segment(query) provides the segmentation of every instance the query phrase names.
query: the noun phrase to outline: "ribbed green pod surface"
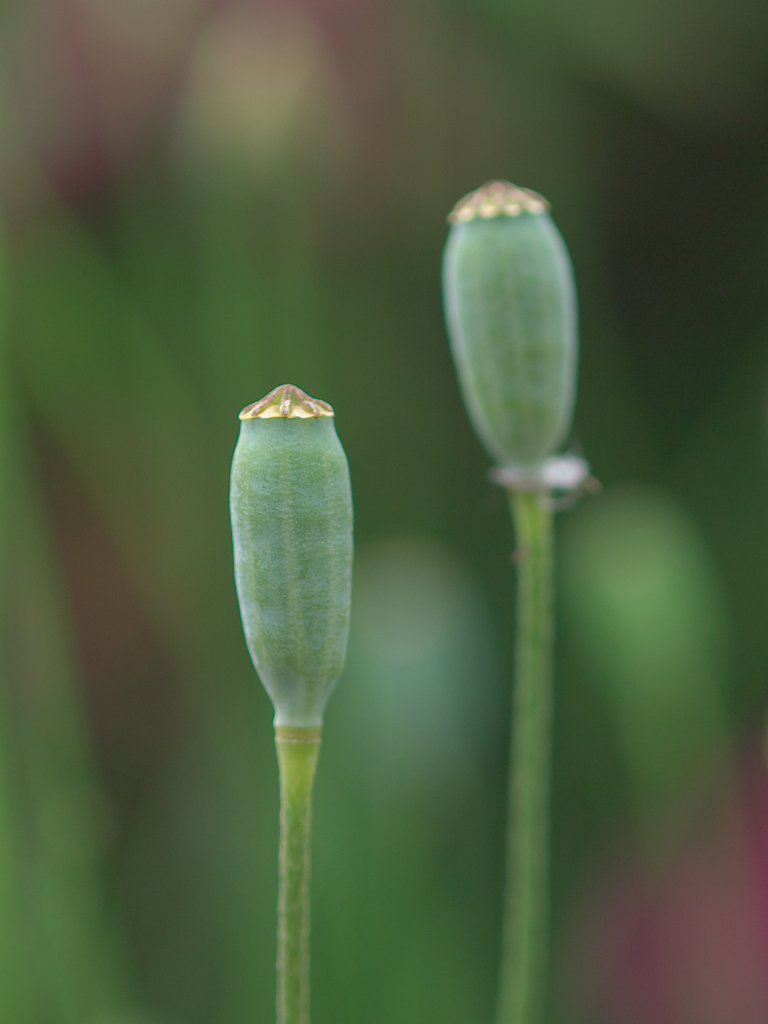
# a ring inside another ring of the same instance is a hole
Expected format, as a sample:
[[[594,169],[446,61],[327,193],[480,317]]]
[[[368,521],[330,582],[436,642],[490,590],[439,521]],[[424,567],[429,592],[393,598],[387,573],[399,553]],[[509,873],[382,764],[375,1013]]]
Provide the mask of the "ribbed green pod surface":
[[[447,329],[464,402],[475,430],[496,464],[523,477],[535,477],[539,466],[564,442],[571,425],[575,398],[578,351],[576,295],[571,260],[564,241],[548,213],[548,202],[536,193],[502,181],[492,181],[460,201],[449,216],[451,226],[443,257],[443,291]]]
[[[349,624],[353,538],[353,513],[348,463],[335,429],[333,408],[326,403],[311,398],[294,386],[285,384],[240,413],[241,428],[232,464],[230,499],[236,585],[246,639],[255,667],[275,707],[275,725],[304,728],[320,726],[326,702],[344,666]]]

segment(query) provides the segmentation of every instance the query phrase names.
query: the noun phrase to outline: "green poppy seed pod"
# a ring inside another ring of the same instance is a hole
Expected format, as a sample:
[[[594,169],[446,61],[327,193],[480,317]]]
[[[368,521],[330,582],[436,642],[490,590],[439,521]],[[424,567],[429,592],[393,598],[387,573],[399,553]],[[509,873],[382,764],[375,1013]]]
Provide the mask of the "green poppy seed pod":
[[[236,584],[245,636],[254,665],[275,707],[275,726],[320,727],[326,702],[344,666],[350,614],[352,554],[352,502],[348,463],[335,429],[333,409],[327,403],[313,399],[287,383],[239,413],[242,424],[232,464],[230,500]]]
[[[565,243],[548,213],[548,202],[536,193],[502,181],[492,181],[460,201],[449,216],[451,226],[443,257],[443,289],[447,330],[464,402],[475,430],[496,464],[518,479],[539,478],[543,462],[563,443],[570,429],[575,399],[577,359],[577,307],[572,265]]]

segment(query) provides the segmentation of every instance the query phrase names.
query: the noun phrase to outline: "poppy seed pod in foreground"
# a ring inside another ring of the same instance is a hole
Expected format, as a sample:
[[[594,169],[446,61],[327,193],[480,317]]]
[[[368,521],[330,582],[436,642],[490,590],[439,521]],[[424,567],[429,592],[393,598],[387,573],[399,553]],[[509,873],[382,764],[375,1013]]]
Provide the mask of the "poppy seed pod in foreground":
[[[352,501],[347,458],[336,433],[332,407],[287,384],[240,412],[241,428],[232,464],[230,500],[237,591],[245,635],[254,664],[275,708],[275,725],[302,728],[321,726],[325,704],[343,668],[346,652],[350,609],[352,554]]]
[[[476,432],[496,464],[521,479],[538,477],[542,464],[564,441],[570,429],[575,399],[577,359],[577,310],[572,265],[565,243],[549,215],[547,202],[537,193],[495,180],[460,201],[449,216],[451,227],[443,258],[443,289],[447,329],[464,401]]]

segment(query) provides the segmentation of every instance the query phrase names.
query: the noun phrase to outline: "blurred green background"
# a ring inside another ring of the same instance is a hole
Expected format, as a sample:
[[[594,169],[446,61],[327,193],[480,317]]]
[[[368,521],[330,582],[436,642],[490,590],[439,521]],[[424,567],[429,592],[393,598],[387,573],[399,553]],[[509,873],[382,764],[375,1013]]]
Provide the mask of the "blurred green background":
[[[741,0],[518,0],[6,0],[0,7],[0,202],[3,214],[0,488],[3,624],[0,647],[0,1021],[16,1024],[241,1024],[272,1021],[278,793],[269,704],[246,655],[233,587],[226,490],[239,410],[286,380],[332,403],[351,467],[356,513],[356,573],[349,663],[329,706],[316,792],[313,894],[313,1019],[316,1024],[465,1024],[491,1020],[497,967],[513,615],[512,535],[503,493],[486,480],[488,465],[461,407],[442,324],[438,269],[450,206],[489,178],[503,177],[546,194],[574,258],[582,310],[582,355],[575,437],[604,489],[558,519],[560,574],[553,814],[552,967],[547,1020],[557,1024],[764,1024],[768,1017],[768,783],[761,752],[768,691],[768,5]]]

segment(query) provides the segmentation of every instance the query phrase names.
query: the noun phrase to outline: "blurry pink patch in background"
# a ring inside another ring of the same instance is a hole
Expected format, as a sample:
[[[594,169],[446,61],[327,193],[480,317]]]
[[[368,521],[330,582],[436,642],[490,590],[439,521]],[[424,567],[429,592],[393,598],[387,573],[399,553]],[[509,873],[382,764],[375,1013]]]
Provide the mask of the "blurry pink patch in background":
[[[0,20],[0,188],[7,213],[33,209],[50,200],[50,188],[66,200],[78,202],[109,187],[112,182],[158,157],[163,160],[201,50],[213,40],[227,41],[228,26],[240,25],[245,34],[234,43],[232,75],[243,52],[254,51],[248,74],[261,84],[273,73],[277,57],[271,41],[289,48],[288,63],[309,37],[339,82],[331,90],[333,103],[339,104],[343,93],[344,127],[353,134],[356,172],[370,193],[373,180],[382,188],[400,181],[400,152],[408,140],[399,137],[398,106],[392,103],[400,40],[392,35],[388,14],[372,0],[152,0],[41,0],[21,6]],[[337,127],[322,118],[318,131],[336,145]],[[272,113],[271,96],[264,95],[261,122]]]
[[[584,1008],[594,1024],[764,1024],[768,1019],[768,775],[762,756],[753,750],[744,756],[732,783],[725,786],[683,844],[664,866],[655,871],[636,863],[618,868],[614,874],[593,888],[571,946]]]
[[[162,3],[121,0],[47,0],[43,3],[24,5],[4,29],[9,102],[16,108],[15,119],[23,128],[22,142],[31,163],[41,163],[55,189],[67,198],[76,198],[103,185],[120,170],[137,162],[164,128],[191,42],[210,5],[207,0],[166,0]]]

